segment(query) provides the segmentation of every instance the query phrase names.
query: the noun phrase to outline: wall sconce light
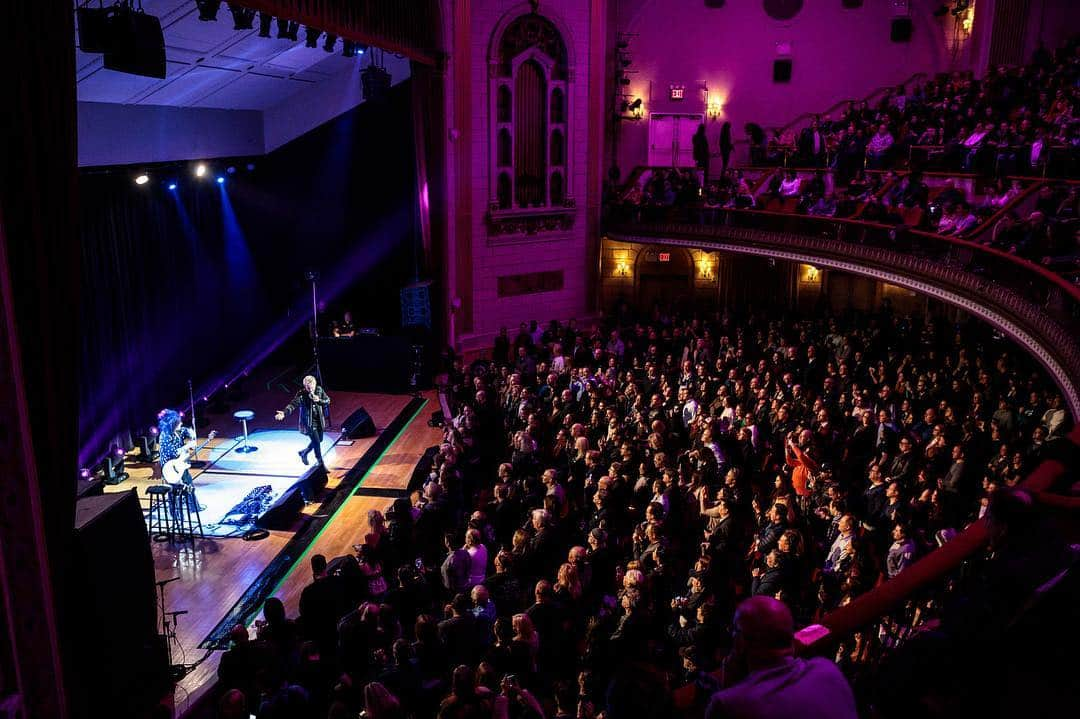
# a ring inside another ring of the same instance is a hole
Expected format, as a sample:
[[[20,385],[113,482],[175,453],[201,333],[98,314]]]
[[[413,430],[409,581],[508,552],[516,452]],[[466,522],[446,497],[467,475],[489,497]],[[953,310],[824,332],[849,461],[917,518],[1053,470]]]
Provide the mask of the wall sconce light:
[[[614,276],[624,278],[630,276],[631,269],[629,264],[626,259],[618,259],[615,265],[614,272]]]
[[[713,121],[717,120],[723,112],[723,106],[722,102],[718,97],[710,96],[707,105],[707,110],[708,118]]]
[[[802,265],[803,273],[803,282],[815,283],[820,281],[820,274],[818,269],[812,265]]]
[[[698,263],[698,269],[700,278],[706,280],[711,280],[715,279],[715,276],[712,262],[706,258],[701,258]]]

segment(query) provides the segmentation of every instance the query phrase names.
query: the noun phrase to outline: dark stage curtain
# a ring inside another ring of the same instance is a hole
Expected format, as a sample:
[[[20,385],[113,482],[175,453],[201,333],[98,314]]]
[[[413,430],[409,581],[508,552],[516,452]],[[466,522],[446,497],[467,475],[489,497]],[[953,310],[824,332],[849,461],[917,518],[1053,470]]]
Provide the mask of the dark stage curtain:
[[[519,206],[531,206],[545,203],[546,189],[546,81],[542,70],[538,64],[530,60],[520,66],[515,77],[514,104],[515,159],[514,157],[516,197]]]
[[[8,62],[5,75],[4,131],[0,143],[0,438],[0,573],[0,602],[0,698],[12,715],[62,717],[80,714],[77,701],[67,702],[65,679],[75,675],[72,664],[61,665],[61,656],[71,648],[64,602],[74,519],[76,403],[78,260],[76,173],[76,122],[74,20],[71,3],[7,2],[0,4],[0,24],[13,30],[5,39]]]
[[[79,407],[80,465],[93,465],[113,443],[124,443],[147,430],[163,406],[187,408],[187,380],[193,381],[197,403],[291,337],[284,360],[302,363],[311,357],[305,329],[311,314],[311,289],[304,272],[317,270],[322,323],[350,308],[358,324],[393,330],[401,322],[397,291],[413,277],[416,218],[416,170],[409,82],[394,87],[385,106],[361,106],[256,161],[254,173],[239,160],[235,175],[223,173],[228,162],[211,162],[210,178],[196,181],[187,165],[152,172],[152,182],[136,187],[133,170],[87,171],[81,176],[82,264]],[[165,183],[175,178],[178,188],[170,192]],[[219,174],[227,178],[223,187],[212,178]]]

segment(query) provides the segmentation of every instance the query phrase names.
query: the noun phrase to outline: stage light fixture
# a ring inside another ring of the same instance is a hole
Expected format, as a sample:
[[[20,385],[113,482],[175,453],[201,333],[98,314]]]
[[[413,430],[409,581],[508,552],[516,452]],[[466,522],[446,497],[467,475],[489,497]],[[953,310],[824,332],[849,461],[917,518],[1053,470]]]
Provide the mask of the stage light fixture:
[[[236,166],[228,166],[226,170],[227,174],[235,174],[236,170]]]
[[[194,172],[195,176],[200,178],[205,176],[207,171],[207,167],[204,163],[200,163],[196,165]]]
[[[217,14],[221,4],[221,0],[196,0],[196,4],[199,12],[199,21],[217,21]]]
[[[234,30],[252,30],[256,11],[242,6],[235,3],[230,3],[229,8],[233,16],[234,24]]]
[[[224,183],[225,181],[225,177],[223,176],[217,176],[216,181],[219,185]]]
[[[278,18],[277,23],[278,27],[277,38],[294,41],[298,39],[299,24],[297,22],[288,20],[284,18]]]
[[[322,32],[322,31],[307,25],[305,28],[305,45],[309,48],[318,48],[318,40]]]
[[[79,479],[84,480],[89,480],[92,476],[92,472],[87,468],[81,468],[79,471]]]
[[[334,53],[337,36],[328,32],[324,40],[323,48],[325,52],[330,53]]]
[[[368,46],[361,43],[358,43],[356,47],[356,55],[363,55],[366,51]]]
[[[271,27],[273,20],[273,16],[265,12],[260,12],[259,20],[260,24],[260,28],[258,34],[259,37],[267,38],[271,38]]]
[[[168,188],[171,192],[172,191],[177,189],[177,184],[174,182],[168,184]]]
[[[246,166],[246,170],[250,172],[250,171],[254,171],[255,167],[255,163],[248,163]]]
[[[134,181],[138,185],[144,185],[148,183],[150,178],[147,174],[144,173],[137,176]]]

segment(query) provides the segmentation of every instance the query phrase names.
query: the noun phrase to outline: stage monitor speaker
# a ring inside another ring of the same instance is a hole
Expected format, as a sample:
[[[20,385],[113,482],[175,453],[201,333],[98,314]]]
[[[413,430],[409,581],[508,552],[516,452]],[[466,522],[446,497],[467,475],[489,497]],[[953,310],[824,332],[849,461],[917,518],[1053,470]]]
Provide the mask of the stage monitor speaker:
[[[348,439],[353,439],[365,437],[371,437],[376,435],[376,428],[373,420],[367,411],[362,406],[354,412],[342,423],[341,427],[343,436]]]
[[[773,79],[774,83],[787,83],[791,81],[793,64],[791,59],[776,59],[773,65]]]
[[[913,31],[913,24],[910,17],[900,17],[892,19],[891,28],[891,34],[890,38],[892,42],[910,42]]]
[[[109,23],[108,45],[104,53],[104,66],[109,69],[132,74],[165,79],[166,75],[166,63],[164,39],[159,18],[142,12],[119,11],[112,16]]]
[[[169,666],[158,632],[154,563],[142,510],[135,490],[79,498],[76,505],[74,535],[67,567],[66,600],[69,618],[71,666],[77,667],[74,706],[80,707],[80,717],[146,717],[168,686]],[[168,609],[183,609],[176,601],[169,601]]]

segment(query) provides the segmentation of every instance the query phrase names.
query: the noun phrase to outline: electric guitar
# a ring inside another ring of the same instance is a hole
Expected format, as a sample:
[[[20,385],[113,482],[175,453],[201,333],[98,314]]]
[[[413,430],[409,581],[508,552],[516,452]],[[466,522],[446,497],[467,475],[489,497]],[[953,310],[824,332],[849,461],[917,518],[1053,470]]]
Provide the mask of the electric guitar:
[[[167,462],[162,467],[162,479],[171,486],[178,487],[184,484],[183,478],[191,466],[190,458],[208,445],[217,435],[217,431],[211,431],[205,442],[196,448],[193,441],[186,443],[181,449],[178,457]]]

